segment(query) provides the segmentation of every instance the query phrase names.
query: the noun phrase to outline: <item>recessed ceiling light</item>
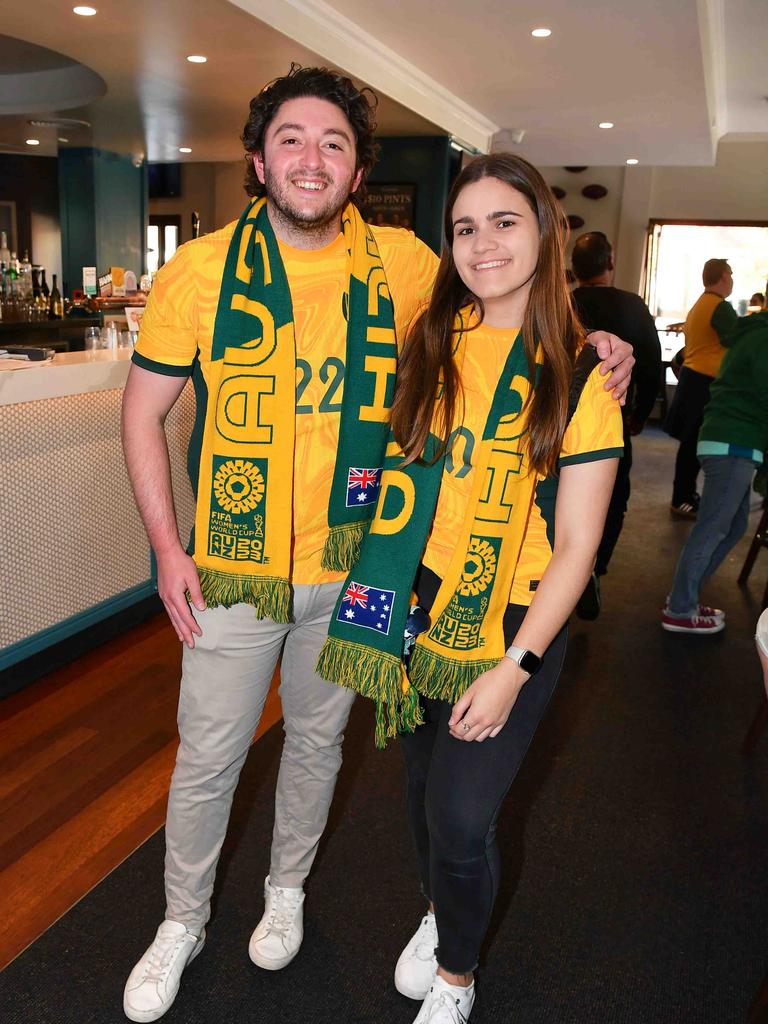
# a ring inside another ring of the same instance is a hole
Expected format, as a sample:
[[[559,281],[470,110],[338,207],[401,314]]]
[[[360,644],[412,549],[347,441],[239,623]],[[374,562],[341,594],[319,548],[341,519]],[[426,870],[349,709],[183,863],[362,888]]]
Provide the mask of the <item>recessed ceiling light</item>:
[[[186,58],[188,62],[202,64],[207,62],[207,57],[200,55],[190,55]]]
[[[629,165],[637,165],[639,162],[639,160],[635,158],[630,158],[626,160],[626,164]]]
[[[88,17],[93,16],[97,14],[97,9],[89,6],[77,6],[73,8],[73,12],[77,15]]]
[[[40,145],[40,141],[37,139],[32,138],[26,140],[26,144],[30,146],[36,146]]]
[[[179,147],[179,152],[185,154],[190,154],[192,151],[192,149],[188,147]]]
[[[63,137],[58,137],[57,141],[60,143],[68,143],[70,139]]]
[[[542,27],[532,30],[531,35],[536,38],[547,38],[552,34],[551,29]]]
[[[613,122],[604,121],[599,123],[598,126],[601,129],[611,129],[615,126]]]

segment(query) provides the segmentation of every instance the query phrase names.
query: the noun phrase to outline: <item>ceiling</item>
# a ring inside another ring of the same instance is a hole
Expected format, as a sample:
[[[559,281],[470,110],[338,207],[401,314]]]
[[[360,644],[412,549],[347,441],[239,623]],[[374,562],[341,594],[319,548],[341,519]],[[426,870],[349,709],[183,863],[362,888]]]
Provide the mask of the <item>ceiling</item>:
[[[155,160],[230,161],[241,157],[239,138],[251,96],[267,81],[285,72],[292,62],[337,65],[378,92],[380,134],[450,134],[478,151],[501,145],[516,149],[540,165],[617,165],[632,157],[647,165],[704,165],[713,163],[718,138],[768,139],[768,64],[765,60],[765,0],[729,0],[725,19],[725,0],[614,0],[516,0],[513,5],[487,0],[412,0],[383,4],[378,0],[189,0],[92,0],[99,12],[93,19],[74,16],[71,3],[38,0],[33,4],[9,4],[3,15],[3,32],[18,42],[0,37],[0,150],[53,155],[60,145],[90,144]],[[28,148],[29,117],[55,114],[90,122],[92,128],[35,128],[40,147]],[[86,69],[92,89],[102,80],[106,90],[99,99],[69,86],[78,64],[85,65],[76,87],[84,89]],[[543,24],[553,30],[549,39],[533,39],[530,30]],[[206,54],[207,64],[189,64],[187,54]],[[46,90],[44,75],[65,75]],[[599,120],[616,123],[611,131],[597,128]],[[179,157],[179,146],[192,148],[191,155]],[[513,142],[514,132],[524,132],[522,143]]]

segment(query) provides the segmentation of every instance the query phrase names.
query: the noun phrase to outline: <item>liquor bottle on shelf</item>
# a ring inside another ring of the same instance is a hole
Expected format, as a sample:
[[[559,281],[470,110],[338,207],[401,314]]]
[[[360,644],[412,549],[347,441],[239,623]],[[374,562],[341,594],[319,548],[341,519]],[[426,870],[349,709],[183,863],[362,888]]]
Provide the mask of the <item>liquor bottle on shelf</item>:
[[[200,214],[196,211],[192,211],[191,218],[191,222],[192,238],[195,239],[199,237],[200,233]]]
[[[11,256],[7,242],[7,233],[3,230],[0,234],[0,263],[3,263],[7,266],[10,262]]]
[[[7,289],[11,300],[18,298],[18,260],[15,252],[11,252],[10,259],[8,264],[6,273],[7,285]]]
[[[28,252],[25,250],[23,259],[18,263],[18,289],[19,297],[25,302],[30,302],[33,294],[32,279],[32,265],[29,259]]]
[[[37,301],[41,295],[40,278],[40,266],[34,265],[31,270],[32,292],[33,299],[37,304]]]
[[[53,286],[50,293],[48,308],[48,320],[54,320],[63,319],[63,301],[57,285],[57,275],[53,273]]]
[[[50,294],[49,287],[47,283],[46,276],[46,272],[44,267],[40,267],[40,287],[42,295],[46,301],[46,306]]]

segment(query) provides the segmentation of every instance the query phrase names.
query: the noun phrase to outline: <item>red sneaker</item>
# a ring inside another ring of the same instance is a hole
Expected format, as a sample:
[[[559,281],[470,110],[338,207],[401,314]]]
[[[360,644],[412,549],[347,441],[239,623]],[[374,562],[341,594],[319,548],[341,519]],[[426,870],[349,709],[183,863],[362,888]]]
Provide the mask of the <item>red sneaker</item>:
[[[674,616],[665,609],[661,618],[661,624],[663,629],[671,632],[697,634],[710,634],[722,631],[725,626],[725,618],[714,615],[701,615],[702,606],[699,606],[699,614],[689,617],[682,617]]]
[[[698,607],[698,615],[701,617],[710,617],[718,619],[725,620],[725,612],[721,609],[699,604]]]

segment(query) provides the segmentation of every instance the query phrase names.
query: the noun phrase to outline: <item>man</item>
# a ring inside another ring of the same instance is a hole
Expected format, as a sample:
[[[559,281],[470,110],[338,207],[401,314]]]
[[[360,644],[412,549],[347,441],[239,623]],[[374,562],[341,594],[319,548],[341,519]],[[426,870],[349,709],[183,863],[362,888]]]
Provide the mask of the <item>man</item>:
[[[731,269],[726,259],[710,259],[704,265],[702,277],[705,290],[688,313],[684,328],[685,337],[684,364],[681,369],[675,395],[667,417],[666,428],[669,434],[680,441],[676,459],[672,498],[670,510],[675,517],[696,519],[699,500],[695,483],[701,465],[696,455],[696,446],[711,383],[717,375],[727,346],[725,340],[737,322],[737,314],[726,300],[733,290],[733,278]]]
[[[155,1021],[173,1004],[184,967],[202,948],[218,857],[227,827],[232,797],[280,656],[285,738],[278,780],[270,872],[265,882],[265,913],[250,939],[249,956],[261,968],[280,970],[297,954],[303,935],[303,883],[311,867],[331,803],[352,696],[313,672],[336,599],[376,501],[394,382],[396,342],[429,293],[438,260],[410,231],[366,226],[349,197],[361,188],[374,162],[373,106],[349,79],[326,69],[294,67],[253,99],[243,138],[247,156],[246,190],[254,199],[237,223],[185,245],[157,275],[144,318],[124,398],[123,432],[127,463],[138,505],[158,561],[158,590],[184,649],[179,715],[180,745],[170,791],[166,829],[166,919],[127,981],[123,1007],[130,1020]],[[188,460],[197,502],[194,537],[186,554],[176,531],[163,421],[191,374],[199,407]],[[632,360],[619,342],[605,367],[624,364],[610,382],[620,394]],[[616,340],[602,336],[598,349],[605,357]]]
[[[596,619],[600,609],[599,577],[606,573],[610,559],[621,532],[630,494],[630,473],[632,462],[631,437],[640,433],[654,406],[661,380],[661,347],[653,318],[647,306],[638,295],[613,287],[615,267],[613,249],[609,240],[602,232],[589,232],[577,237],[572,254],[572,270],[579,284],[572,293],[577,312],[583,324],[590,328],[604,330],[619,336],[632,343],[635,362],[626,404],[623,408],[624,453],[620,461],[593,574],[576,608],[577,613],[582,619]]]
[[[718,375],[711,387],[711,398],[706,408],[697,447],[704,474],[704,486],[697,519],[678,561],[672,588],[662,615],[662,627],[669,632],[699,634],[719,633],[726,625],[723,611],[699,604],[699,593],[702,585],[715,571],[746,530],[748,520],[751,484],[756,466],[761,464],[768,445],[768,312],[763,311],[745,318],[737,323],[727,340],[729,346]]]

